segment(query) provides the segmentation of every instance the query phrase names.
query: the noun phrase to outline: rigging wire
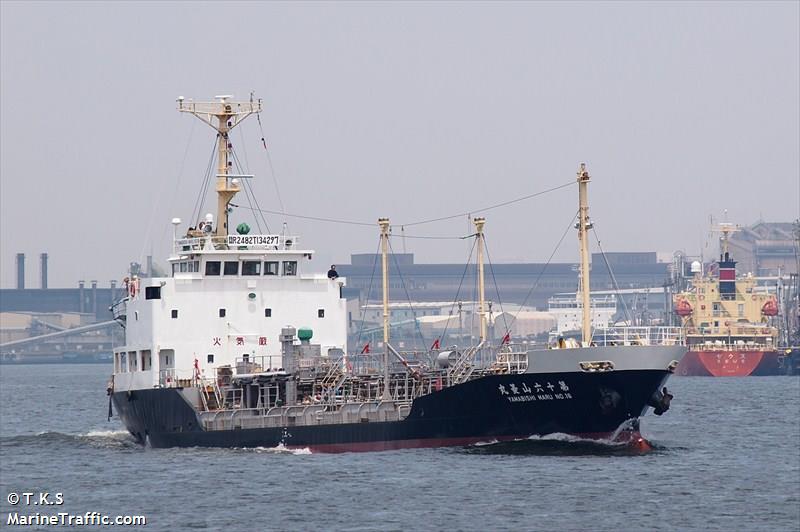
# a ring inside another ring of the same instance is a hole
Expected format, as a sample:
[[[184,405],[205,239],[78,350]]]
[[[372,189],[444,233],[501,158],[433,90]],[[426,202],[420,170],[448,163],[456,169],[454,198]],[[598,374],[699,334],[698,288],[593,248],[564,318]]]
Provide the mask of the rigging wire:
[[[251,196],[252,194],[253,202],[258,210],[259,207],[258,199],[253,189],[248,180],[245,180],[245,189],[250,191]],[[269,225],[265,217],[261,213],[261,218],[267,228],[267,232],[271,232]],[[253,217],[257,220],[256,216]]]
[[[401,235],[403,239],[409,238],[410,239],[417,239],[440,240],[465,240],[475,235],[457,236],[432,236],[410,235]]]
[[[247,154],[243,128],[239,126],[238,130],[239,129],[241,139],[241,143],[244,159],[245,164],[245,168],[250,168],[250,167]]]
[[[469,315],[470,319],[469,324],[469,330],[470,344],[471,346],[475,333],[476,310],[475,303],[478,299],[479,285],[479,269],[476,263],[476,267],[474,268],[475,274],[473,278],[471,299],[472,307],[472,311]]]
[[[574,180],[567,183],[541,191],[503,202],[486,207],[452,215],[408,223],[402,224],[405,226],[413,226],[447,220],[461,217],[466,215],[469,218],[472,214],[476,214],[480,213],[529,199],[552,192],[556,191],[563,188],[574,185],[575,181]]]
[[[411,310],[414,321],[416,331],[418,334],[422,344],[422,348],[426,350],[426,344],[416,315],[416,311],[413,306],[409,291],[408,290],[398,262],[391,243],[391,239],[388,239],[389,249],[404,291],[409,304],[409,309]]]
[[[217,135],[213,145],[202,184],[197,197],[192,213],[192,219],[195,220],[195,224],[199,223],[201,214],[205,203],[207,191],[210,183],[213,164],[219,140],[219,135]]]
[[[474,210],[453,215],[409,223],[399,224],[392,224],[404,227],[419,225],[448,220],[464,216],[470,217],[472,215],[516,203],[562,189],[575,184],[574,180],[564,184],[531,194],[526,195],[493,205]],[[375,227],[375,222],[368,222],[301,215],[266,209],[259,209],[261,213],[280,215],[291,218],[305,219],[310,220],[359,226]]]
[[[365,300],[365,305],[361,312],[361,322],[359,327],[359,331],[356,344],[358,346],[361,341],[366,322],[366,306],[369,302],[369,298],[371,297],[371,293],[377,265],[377,260],[379,255],[380,249],[380,240],[379,238],[378,246],[375,253],[374,258],[373,266],[368,287],[367,296]]]
[[[519,313],[525,305],[535,289],[537,288],[538,284],[563,241],[568,233],[574,226],[574,221],[578,216],[580,211],[578,209],[573,216],[555,247],[549,257],[544,266],[538,275],[519,308],[512,318],[511,323],[509,327],[513,325]]]
[[[484,248],[486,252],[488,263],[489,261],[489,267],[495,289],[496,294],[499,306],[500,306],[500,312],[503,317],[503,320],[505,328],[505,332],[507,335],[510,331],[507,321],[499,291],[499,289],[489,251],[487,243],[484,235]]]
[[[229,147],[231,155],[236,167],[237,172],[244,175],[245,171],[240,162],[237,155],[233,149],[232,145],[233,144],[229,143]],[[251,191],[249,186],[247,186],[247,180],[246,178],[242,188],[244,192],[248,202],[252,207],[253,201],[251,197]],[[254,215],[255,222],[259,232],[262,232],[260,223],[258,217]]]
[[[365,226],[373,228],[377,225],[373,222],[362,222],[345,220],[311,216],[299,215],[292,214],[266,209],[262,209],[254,209],[263,213],[286,216],[287,217],[317,221],[345,224],[359,226]],[[231,203],[232,206],[243,208],[248,208],[245,206]]]
[[[251,194],[250,187],[246,186],[243,189],[245,193],[245,197],[247,198],[248,202],[252,204],[253,200],[251,198]],[[254,217],[254,220],[256,224],[257,228],[260,234],[262,232],[261,225],[258,217]],[[267,228],[267,232],[270,233],[270,231],[268,227]]]
[[[465,263],[465,267],[460,280],[459,283],[456,294],[448,314],[448,319],[445,323],[445,328],[440,336],[440,340],[445,340],[450,321],[449,317],[453,316],[453,311],[458,303],[458,299],[463,283],[468,271],[469,266],[471,263],[472,255],[474,251],[476,243],[476,240],[473,240],[473,244],[468,255],[467,261]]]
[[[280,208],[281,209],[280,214],[286,215],[284,206],[280,192],[277,177],[273,165],[263,129],[262,123],[260,119],[260,113],[256,113],[256,117],[261,135],[261,141],[266,155],[277,197]],[[251,98],[252,100],[252,93]]]
[[[260,208],[255,192],[249,182],[249,178],[245,178],[243,188],[250,204],[250,209],[254,214],[254,218],[259,229],[261,231],[260,225],[258,222],[258,216],[254,213],[259,213],[263,222],[266,227],[268,232],[271,232],[268,223],[262,213],[260,213]],[[239,172],[243,174],[245,173],[237,154],[231,145],[230,150]],[[256,207],[252,207],[254,203]],[[228,203],[231,205],[236,206],[235,205]],[[249,195],[247,194],[249,190]]]
[[[621,302],[626,318],[631,326],[634,325],[632,317],[629,312],[629,310],[621,293],[615,276],[605,253],[602,247],[601,242],[595,228],[593,225],[592,230],[596,240],[603,259],[610,276],[615,293]]]

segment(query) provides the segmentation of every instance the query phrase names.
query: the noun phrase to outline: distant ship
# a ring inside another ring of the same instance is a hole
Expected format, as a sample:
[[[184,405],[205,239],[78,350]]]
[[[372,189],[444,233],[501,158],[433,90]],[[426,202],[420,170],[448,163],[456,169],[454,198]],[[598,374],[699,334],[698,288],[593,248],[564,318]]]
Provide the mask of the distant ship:
[[[724,223],[717,226],[721,234],[721,254],[711,271],[704,273],[700,262],[693,263],[692,270],[694,276],[688,289],[674,296],[674,310],[682,319],[689,351],[678,366],[677,374],[689,376],[750,376],[777,375],[783,373],[777,344],[779,331],[769,323],[770,318],[777,315],[779,307],[776,297],[759,289],[751,273],[737,278],[735,261],[728,250],[728,236],[737,229],[731,223]]]
[[[127,295],[112,307],[115,317],[126,330],[125,344],[114,349],[114,372],[108,388],[109,401],[129,432],[140,442],[156,447],[190,446],[307,448],[324,452],[359,451],[472,444],[560,433],[590,438],[640,441],[638,421],[650,407],[659,415],[668,409],[671,396],[664,386],[685,353],[685,347],[637,345],[592,346],[588,312],[584,316],[582,341],[571,348],[531,350],[505,342],[494,348],[489,347],[483,272],[483,218],[474,218],[479,277],[480,341],[466,348],[435,349],[418,355],[397,352],[391,345],[388,306],[388,252],[390,221],[379,218],[383,297],[383,342],[374,353],[347,353],[347,306],[341,292],[347,281],[333,271],[316,273],[309,268],[314,251],[299,247],[298,237],[285,234],[249,234],[249,226],[241,222],[234,232],[229,229],[230,201],[252,176],[233,173],[235,158],[230,131],[249,115],[261,112],[261,101],[235,102],[225,95],[212,102],[177,101],[179,110],[198,116],[215,130],[217,137],[217,216],[197,214],[184,231],[181,220],[175,218],[170,277],[126,280]],[[585,308],[589,306],[588,236],[588,173],[582,164],[577,176],[582,274],[580,296]]]

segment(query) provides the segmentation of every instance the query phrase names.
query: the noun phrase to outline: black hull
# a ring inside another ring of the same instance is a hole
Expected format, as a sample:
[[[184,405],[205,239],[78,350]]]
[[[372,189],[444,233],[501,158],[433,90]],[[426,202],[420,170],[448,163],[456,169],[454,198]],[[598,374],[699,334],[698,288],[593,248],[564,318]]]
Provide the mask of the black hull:
[[[483,441],[519,439],[535,435],[561,433],[597,438],[608,438],[625,422],[643,415],[654,392],[660,389],[671,373],[661,370],[638,370],[601,373],[561,373],[488,376],[421,397],[414,401],[409,417],[401,421],[355,423],[212,431],[201,430],[196,413],[177,389],[149,389],[113,393],[115,410],[129,431],[142,443],[148,441],[152,447],[267,447],[308,448],[314,451],[339,452],[461,445]]]

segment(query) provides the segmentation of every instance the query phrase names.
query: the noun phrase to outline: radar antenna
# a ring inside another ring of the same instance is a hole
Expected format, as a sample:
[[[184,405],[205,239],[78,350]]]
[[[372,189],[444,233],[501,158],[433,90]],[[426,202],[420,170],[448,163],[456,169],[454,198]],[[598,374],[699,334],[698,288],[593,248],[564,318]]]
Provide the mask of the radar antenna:
[[[725,221],[714,224],[712,223],[711,231],[714,232],[720,233],[720,247],[721,257],[725,258],[728,254],[728,245],[730,234],[741,231],[741,227],[738,225],[727,221],[727,208],[724,212]]]

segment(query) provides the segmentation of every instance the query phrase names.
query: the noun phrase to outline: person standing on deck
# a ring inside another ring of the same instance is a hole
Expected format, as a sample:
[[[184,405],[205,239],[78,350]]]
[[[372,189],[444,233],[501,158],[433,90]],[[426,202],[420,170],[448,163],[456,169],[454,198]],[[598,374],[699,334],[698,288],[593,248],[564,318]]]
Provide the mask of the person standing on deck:
[[[339,277],[339,275],[336,269],[335,265],[331,265],[330,269],[327,273],[327,277],[332,280],[334,280]]]

